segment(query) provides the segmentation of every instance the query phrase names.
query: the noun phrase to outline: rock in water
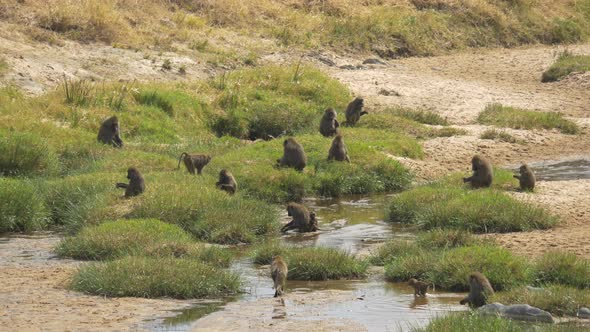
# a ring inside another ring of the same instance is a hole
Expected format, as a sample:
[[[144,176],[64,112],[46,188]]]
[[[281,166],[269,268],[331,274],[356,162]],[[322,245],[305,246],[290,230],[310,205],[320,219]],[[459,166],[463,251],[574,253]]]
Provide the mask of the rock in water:
[[[478,309],[478,312],[485,315],[493,315],[515,320],[534,322],[554,323],[554,320],[552,316],[549,312],[531,306],[527,304],[515,304],[506,306],[500,303],[492,303],[484,306]]]
[[[579,309],[577,314],[578,318],[585,319],[590,319],[590,309],[585,307],[583,307]]]

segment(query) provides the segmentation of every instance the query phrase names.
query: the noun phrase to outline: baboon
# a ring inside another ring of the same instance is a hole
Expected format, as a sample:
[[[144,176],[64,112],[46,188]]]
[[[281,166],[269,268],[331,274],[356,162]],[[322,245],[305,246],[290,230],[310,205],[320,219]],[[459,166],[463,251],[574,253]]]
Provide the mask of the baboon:
[[[408,285],[412,286],[414,289],[414,295],[420,297],[425,297],[429,286],[430,285],[426,283],[418,280],[414,278],[411,278],[408,283]]]
[[[535,186],[536,179],[534,174],[533,172],[527,164],[523,164],[519,169],[520,175],[514,175],[514,179],[515,178],[519,179],[520,185],[521,190],[533,190]]]
[[[464,183],[471,182],[471,185],[473,188],[490,187],[492,183],[493,178],[492,167],[490,163],[482,157],[475,155],[472,159],[472,167],[473,175],[467,178],[463,178]]]
[[[110,144],[115,147],[123,147],[123,142],[120,137],[119,128],[119,122],[117,116],[113,116],[103,121],[98,133],[97,140],[105,144]]]
[[[118,188],[122,188],[126,189],[125,192],[125,197],[131,197],[136,196],[140,194],[145,191],[145,186],[144,179],[140,172],[134,167],[130,167],[127,172],[127,177],[130,181],[129,180],[129,184],[123,183],[117,183],[116,186]]]
[[[222,169],[219,174],[219,181],[215,183],[217,187],[227,192],[232,195],[237,191],[237,183],[234,177],[230,172],[225,169]]]
[[[460,304],[464,304],[469,303],[470,306],[475,308],[480,307],[486,304],[489,297],[494,294],[493,288],[487,278],[481,273],[477,272],[473,272],[469,277],[469,281],[470,291],[467,297],[466,297],[460,301]]]
[[[320,133],[326,137],[330,137],[336,135],[338,131],[339,123],[336,118],[337,114],[333,108],[327,108],[321,120],[320,127]]]
[[[345,161],[345,160],[350,163],[350,159],[348,155],[345,143],[344,143],[342,135],[338,134],[333,140],[331,147],[329,150],[329,153],[328,160]]]
[[[195,175],[195,169],[197,170],[197,174],[200,175],[202,174],[202,169],[211,161],[211,156],[203,154],[189,154],[184,152],[180,155],[178,164],[177,169],[179,169],[181,161],[183,161],[189,173]]]
[[[284,149],[284,153],[283,157],[277,160],[280,167],[286,166],[289,167],[294,167],[296,170],[301,171],[306,167],[307,158],[302,146],[293,138],[288,138],[283,142]]]
[[[271,276],[273,280],[274,284],[273,288],[275,289],[274,297],[282,296],[284,292],[285,282],[287,278],[288,270],[287,264],[284,261],[281,256],[274,256],[271,265]]]
[[[293,217],[293,220],[281,228],[281,232],[285,232],[292,229],[298,229],[299,232],[312,232],[317,230],[317,221],[315,217],[316,216],[314,212],[310,213],[306,207],[300,204],[295,203],[291,202],[292,203],[288,203],[287,208],[288,216]]]
[[[345,112],[346,118],[346,124],[349,126],[353,126],[359,121],[361,116],[369,113],[365,111],[362,111],[363,105],[364,107],[364,102],[363,98],[358,97],[353,100],[353,101],[349,103]]]

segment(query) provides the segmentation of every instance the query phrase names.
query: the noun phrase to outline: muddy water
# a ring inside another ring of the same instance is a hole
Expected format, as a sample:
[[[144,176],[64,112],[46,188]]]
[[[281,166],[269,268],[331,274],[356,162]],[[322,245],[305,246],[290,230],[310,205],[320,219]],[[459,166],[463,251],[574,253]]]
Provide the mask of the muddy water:
[[[559,161],[535,162],[528,164],[533,170],[538,180],[545,181],[562,181],[584,179],[590,179],[590,158],[586,159],[580,159],[564,161]]]
[[[354,293],[353,300],[331,303],[318,307],[312,316],[305,313],[309,308],[292,302],[286,296],[284,306],[276,306],[264,312],[265,317],[255,317],[263,320],[284,319],[296,320],[349,319],[358,322],[369,331],[386,331],[407,330],[412,327],[423,326],[435,315],[467,309],[457,304],[463,294],[450,293],[434,291],[426,298],[416,299],[408,286],[404,284],[389,283],[383,280],[383,272],[379,269],[366,280],[354,281],[341,280],[323,281],[288,281],[287,294],[302,294],[326,290],[338,290]],[[305,234],[291,233],[282,237],[284,242],[296,245],[334,247],[361,256],[367,256],[376,244],[397,237],[402,238],[413,237],[411,233],[383,222],[383,218],[387,195],[368,197],[352,197],[342,200],[329,200],[319,199],[309,200],[304,203],[317,213],[320,229],[316,234]],[[246,294],[239,297],[215,302],[201,302],[173,317],[150,323],[148,328],[159,331],[187,331],[199,327],[199,319],[215,311],[222,310],[228,301],[237,301],[245,306],[254,305],[257,300],[272,298],[274,293],[267,266],[257,267],[246,257],[233,264],[232,269],[241,275],[244,282]]]

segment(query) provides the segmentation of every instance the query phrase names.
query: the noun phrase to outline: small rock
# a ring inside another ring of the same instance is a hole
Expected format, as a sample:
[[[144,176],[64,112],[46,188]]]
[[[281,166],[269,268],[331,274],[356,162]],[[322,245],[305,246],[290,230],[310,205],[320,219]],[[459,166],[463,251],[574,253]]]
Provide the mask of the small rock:
[[[590,309],[585,307],[583,307],[578,310],[577,317],[583,319],[590,319]]]
[[[354,70],[365,69],[365,67],[361,65],[356,65],[356,66],[348,64],[349,65],[343,65],[338,67],[341,69],[350,70]]]
[[[549,312],[531,306],[527,304],[515,304],[506,306],[500,303],[493,303],[484,306],[478,309],[478,312],[485,315],[494,315],[515,320],[535,322],[539,322],[554,323],[554,320],[552,316]]]
[[[402,96],[398,92],[393,90],[381,89],[378,93],[379,95],[390,96]]]
[[[317,57],[318,61],[319,61],[329,66],[335,66],[336,64],[333,60],[328,58],[324,56],[319,56]]]

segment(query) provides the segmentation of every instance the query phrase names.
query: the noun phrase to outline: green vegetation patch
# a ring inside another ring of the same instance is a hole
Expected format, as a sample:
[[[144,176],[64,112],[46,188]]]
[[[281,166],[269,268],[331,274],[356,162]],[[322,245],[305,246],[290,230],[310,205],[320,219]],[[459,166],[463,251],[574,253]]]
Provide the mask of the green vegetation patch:
[[[254,250],[253,255],[254,262],[258,264],[270,264],[273,256],[280,255],[286,260],[289,270],[288,279],[293,280],[319,280],[342,279],[359,279],[365,277],[368,266],[368,262],[357,259],[346,253],[333,248],[315,247],[304,248],[288,247],[282,246],[275,243],[271,243],[260,246]]]
[[[478,116],[477,121],[482,124],[492,125],[502,127],[508,127],[518,129],[557,129],[566,134],[575,134],[580,131],[579,127],[573,122],[564,118],[562,114],[553,112],[543,112],[527,110],[508,106],[504,106],[500,104],[489,104]]]
[[[92,263],[82,266],[72,280],[71,289],[94,295],[117,297],[123,297],[127,296],[152,298],[159,297],[169,297],[183,299],[223,296],[238,293],[240,285],[239,276],[193,259],[175,258],[153,258],[129,256],[121,259],[99,263]]]
[[[267,139],[285,134],[290,135],[306,132],[316,131],[319,124],[319,120],[327,107],[333,107],[338,110],[345,109],[346,105],[352,99],[350,93],[342,84],[326,75],[313,67],[298,65],[292,68],[286,68],[282,66],[268,66],[243,69],[226,74],[211,81],[211,86],[217,89],[219,93],[215,103],[224,112],[212,121],[212,129],[219,135],[229,135],[246,139]]]
[[[434,112],[425,110],[417,110],[399,107],[394,107],[386,110],[386,112],[389,112],[390,114],[416,121],[416,122],[424,124],[433,125],[440,125],[445,126],[449,124],[447,119]]]
[[[535,278],[538,284],[555,283],[580,288],[590,288],[590,261],[586,259],[577,257],[576,254],[558,251],[549,251],[539,258],[535,264]]]
[[[340,162],[329,162],[327,159],[332,140],[317,134],[296,137],[297,141],[303,146],[308,158],[307,166],[303,173],[293,169],[276,167],[277,161],[283,154],[283,139],[279,139],[252,144],[212,160],[211,167],[218,169],[227,168],[234,174],[241,188],[253,196],[272,202],[299,201],[305,196],[318,195],[336,197],[347,194],[363,194],[377,192],[390,192],[403,190],[409,186],[412,176],[407,169],[398,162],[392,159],[388,155],[399,155],[419,159],[423,153],[420,145],[413,139],[404,135],[378,130],[371,130],[363,128],[348,128],[342,132],[352,163]]]
[[[36,134],[27,132],[21,132],[0,128],[0,175],[8,176],[27,175],[50,175],[55,174],[59,167],[58,159],[52,148],[48,145],[46,141]]]
[[[422,247],[414,253],[409,252],[396,257],[391,258],[385,266],[385,275],[388,280],[395,281],[406,281],[413,277],[432,282],[438,287],[449,290],[462,291],[469,290],[468,277],[473,271],[480,271],[486,275],[495,290],[501,290],[524,284],[531,280],[531,270],[525,258],[515,256],[505,249],[491,244],[481,244],[460,247],[444,250],[437,248],[426,248]]]
[[[9,232],[28,232],[43,229],[50,222],[50,215],[49,210],[44,203],[43,197],[36,185],[29,180],[12,179],[0,177],[0,233]]]
[[[494,129],[489,129],[485,131],[480,135],[480,139],[485,139],[492,140],[509,143],[522,143],[522,141],[517,139],[513,136],[505,131]]]
[[[542,75],[542,82],[552,82],[557,81],[561,79],[574,72],[585,72],[590,71],[590,55],[575,55],[570,52],[566,51],[561,53],[555,63],[550,66]]]
[[[512,332],[577,332],[587,331],[587,327],[581,326],[576,326],[575,323],[555,324],[532,324],[529,322],[522,322],[498,317],[481,315],[474,311],[465,313],[453,313],[449,315],[438,317],[430,321],[429,325],[423,328],[416,328],[411,331],[418,332],[438,332],[442,331],[465,332],[471,332],[475,331],[482,332],[495,332],[499,331]]]
[[[165,174],[155,175],[147,180],[148,189],[137,199],[137,204],[129,214],[129,218],[156,218],[160,220],[178,225],[203,241],[225,244],[249,243],[255,241],[258,237],[270,235],[276,233],[279,227],[277,209],[268,203],[247,198],[239,193],[232,196],[216,188],[212,177],[195,177],[184,174]]]
[[[57,254],[62,257],[69,257],[77,259],[102,260],[120,258],[128,255],[162,257],[186,257],[195,258],[214,265],[228,266],[231,259],[231,254],[225,250],[215,247],[207,247],[203,244],[196,243],[189,234],[176,225],[166,223],[153,219],[125,219],[103,223],[97,226],[86,227],[75,236],[66,238],[59,243],[56,249]]]
[[[475,233],[483,233],[525,231],[536,229],[546,229],[556,224],[557,218],[551,215],[543,209],[529,203],[522,202],[494,188],[474,190],[459,184],[460,179],[455,175],[440,182],[415,188],[401,193],[393,197],[388,212],[388,220],[392,222],[408,223],[416,225],[423,229],[446,228],[468,230]],[[503,186],[510,181],[511,173],[496,169],[494,186],[499,187]]]
[[[495,302],[500,302],[504,304],[516,304],[525,303],[549,312],[553,315],[560,316],[577,316],[578,309],[581,307],[590,307],[590,290],[587,289],[581,290],[577,288],[560,285],[554,285],[548,284],[539,289],[523,287],[515,288],[505,292],[496,293],[492,300]]]

